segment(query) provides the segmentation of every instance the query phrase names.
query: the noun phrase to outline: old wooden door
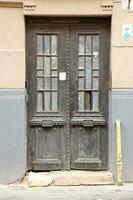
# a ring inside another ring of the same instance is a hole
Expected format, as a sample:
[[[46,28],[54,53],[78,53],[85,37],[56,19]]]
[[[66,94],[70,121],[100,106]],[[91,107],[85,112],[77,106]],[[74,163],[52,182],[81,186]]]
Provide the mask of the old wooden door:
[[[28,129],[28,169],[33,170],[45,170],[78,169],[103,170],[108,168],[108,92],[109,70],[109,20],[105,19],[89,18],[66,18],[68,19],[57,18],[33,19],[27,18],[26,22],[27,33],[26,37],[27,51],[27,80],[28,102],[28,121],[27,125]]]

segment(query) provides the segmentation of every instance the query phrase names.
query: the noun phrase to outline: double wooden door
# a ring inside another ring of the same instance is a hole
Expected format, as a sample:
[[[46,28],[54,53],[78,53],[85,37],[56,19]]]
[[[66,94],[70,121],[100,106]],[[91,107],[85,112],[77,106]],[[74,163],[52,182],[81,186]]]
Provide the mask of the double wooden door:
[[[47,18],[43,19],[27,19],[26,22],[27,33],[26,37],[27,51],[27,81],[28,101],[27,105],[28,111],[27,115],[28,139],[28,169],[33,170],[48,170],[75,169],[102,170],[107,169],[108,163],[108,91],[109,69],[109,21],[105,19],[81,18],[64,19],[60,18]]]

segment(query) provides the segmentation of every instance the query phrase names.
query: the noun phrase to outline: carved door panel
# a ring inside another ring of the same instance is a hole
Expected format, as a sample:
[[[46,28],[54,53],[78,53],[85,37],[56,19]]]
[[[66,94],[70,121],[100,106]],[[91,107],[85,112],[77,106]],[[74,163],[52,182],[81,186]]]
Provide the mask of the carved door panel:
[[[85,169],[93,169],[98,170],[107,168],[108,126],[108,88],[107,83],[109,71],[108,58],[109,37],[108,24],[102,20],[88,19],[82,19],[76,18],[70,19],[54,18],[46,19],[26,19],[27,25],[26,24],[27,32],[26,40],[27,48],[27,80],[28,102],[28,121],[27,125],[28,129],[28,169],[37,170]]]

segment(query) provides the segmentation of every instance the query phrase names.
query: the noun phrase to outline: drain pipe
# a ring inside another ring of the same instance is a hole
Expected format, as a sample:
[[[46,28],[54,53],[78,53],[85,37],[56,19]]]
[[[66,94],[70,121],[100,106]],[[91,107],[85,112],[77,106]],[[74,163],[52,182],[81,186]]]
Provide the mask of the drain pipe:
[[[117,147],[117,185],[121,186],[123,185],[122,178],[122,150],[121,145],[122,147],[121,142],[121,125],[120,120],[116,120],[116,133]]]

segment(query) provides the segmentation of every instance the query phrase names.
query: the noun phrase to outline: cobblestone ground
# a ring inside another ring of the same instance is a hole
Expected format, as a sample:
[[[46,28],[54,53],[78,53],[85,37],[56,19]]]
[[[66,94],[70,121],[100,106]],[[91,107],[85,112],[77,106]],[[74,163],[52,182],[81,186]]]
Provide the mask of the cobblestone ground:
[[[39,188],[30,188],[22,185],[4,186],[0,186],[0,200],[133,200],[133,184],[126,184],[123,186],[114,186],[116,185],[108,186],[70,186],[68,187],[64,186],[58,187],[60,186],[54,186]]]

